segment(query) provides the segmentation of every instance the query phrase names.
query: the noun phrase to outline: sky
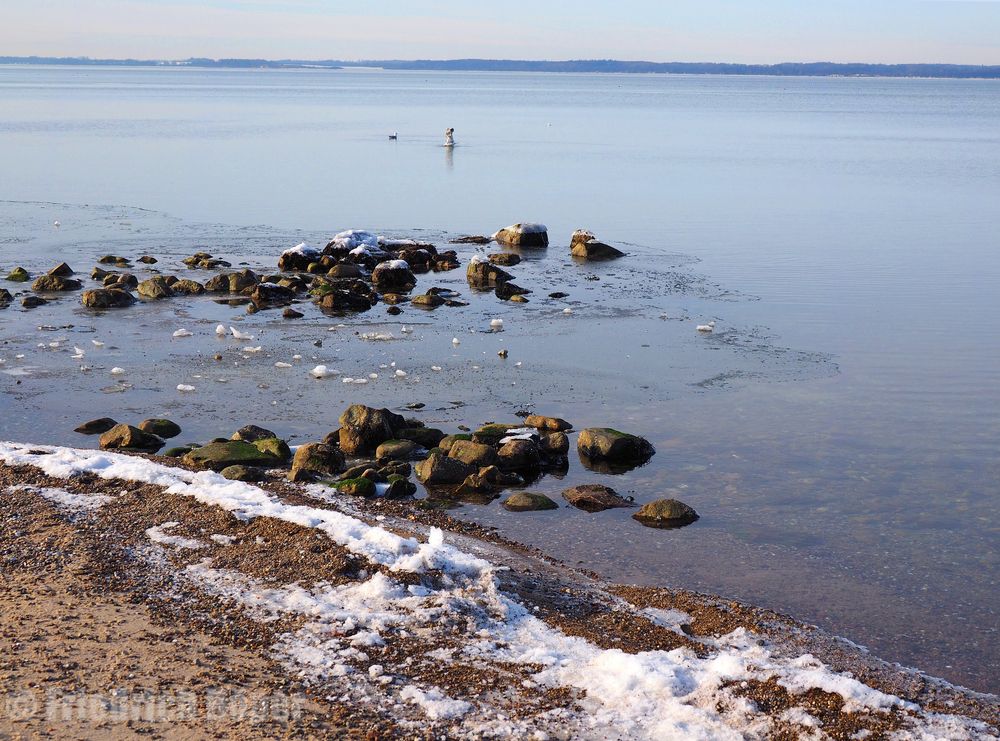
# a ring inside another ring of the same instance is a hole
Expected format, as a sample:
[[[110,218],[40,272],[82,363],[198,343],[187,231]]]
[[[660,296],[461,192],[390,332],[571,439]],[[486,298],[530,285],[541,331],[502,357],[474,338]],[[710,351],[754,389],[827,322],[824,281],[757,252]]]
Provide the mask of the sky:
[[[450,0],[155,0],[0,0],[0,55],[86,56],[106,58],[142,58],[233,57],[317,59],[446,59],[451,58],[572,59],[614,58],[627,60],[774,63],[785,61],[1000,64],[1000,0],[588,0]]]

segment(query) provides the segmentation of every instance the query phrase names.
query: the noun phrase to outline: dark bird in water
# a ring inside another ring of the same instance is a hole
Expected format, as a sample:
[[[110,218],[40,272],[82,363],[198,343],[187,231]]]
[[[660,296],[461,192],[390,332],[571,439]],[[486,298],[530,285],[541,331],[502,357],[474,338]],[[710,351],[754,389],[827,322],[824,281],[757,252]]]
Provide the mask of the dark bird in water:
[[[398,138],[398,132],[393,132],[395,133],[389,134],[389,139],[392,140],[397,140]]]

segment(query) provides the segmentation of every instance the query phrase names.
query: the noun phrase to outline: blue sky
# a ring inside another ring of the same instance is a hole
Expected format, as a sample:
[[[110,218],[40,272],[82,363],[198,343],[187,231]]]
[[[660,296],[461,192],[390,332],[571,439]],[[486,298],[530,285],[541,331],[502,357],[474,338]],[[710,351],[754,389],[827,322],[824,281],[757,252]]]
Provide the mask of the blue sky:
[[[184,58],[189,56],[342,59],[489,57],[544,59],[607,58],[682,61],[776,62],[783,61],[945,62],[1000,65],[1000,0],[851,0],[823,2],[816,0],[617,0],[506,0],[486,3],[457,0],[369,0],[365,3],[327,0],[0,0],[0,55],[84,55],[106,57]]]

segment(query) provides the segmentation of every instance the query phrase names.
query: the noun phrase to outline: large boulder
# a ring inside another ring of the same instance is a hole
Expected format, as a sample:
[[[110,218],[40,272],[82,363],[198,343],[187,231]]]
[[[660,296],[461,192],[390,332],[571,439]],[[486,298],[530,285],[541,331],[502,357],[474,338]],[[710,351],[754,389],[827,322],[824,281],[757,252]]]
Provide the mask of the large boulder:
[[[78,290],[82,288],[82,282],[78,280],[56,275],[47,274],[37,278],[32,285],[33,290],[39,292],[56,292]]]
[[[509,511],[517,512],[532,511],[541,511],[558,509],[558,504],[548,497],[542,494],[530,492],[515,492],[502,502],[502,506]]]
[[[199,282],[189,279],[179,279],[170,286],[175,293],[187,295],[199,295],[205,293],[205,287]]]
[[[537,223],[518,223],[499,230],[491,237],[498,243],[515,247],[548,247],[547,227]]]
[[[296,450],[292,463],[292,467],[289,477],[291,481],[295,482],[308,480],[317,476],[333,476],[345,470],[345,463],[343,453],[334,446],[323,443],[309,443],[301,446]]]
[[[624,256],[625,253],[597,239],[591,232],[584,230],[578,230],[573,233],[571,240],[571,254],[575,257],[590,260],[601,260],[612,259]]]
[[[292,456],[291,449],[285,441],[276,437],[272,437],[255,440],[251,444],[263,453],[270,455],[283,462],[287,462]]]
[[[530,471],[537,470],[541,464],[539,448],[534,440],[524,439],[512,439],[501,446],[498,452],[499,464],[501,468],[518,471]]]
[[[173,297],[175,294],[168,281],[165,276],[155,276],[139,283],[137,287],[137,291],[140,297],[149,300],[156,300]]]
[[[129,291],[122,289],[115,288],[113,289],[93,289],[82,292],[81,301],[84,307],[94,309],[125,308],[135,303],[136,299]]]
[[[409,264],[403,260],[392,260],[378,263],[372,273],[372,281],[378,290],[384,292],[404,292],[409,290],[417,283]]]
[[[467,267],[467,280],[470,285],[477,288],[488,288],[512,280],[513,276],[480,255],[475,255],[470,260]]]
[[[682,527],[692,523],[700,517],[689,505],[674,499],[660,499],[643,505],[632,517],[647,527],[667,529]]]
[[[184,461],[189,464],[218,471],[233,465],[256,466],[280,466],[283,461],[272,455],[263,452],[253,445],[242,441],[227,441],[225,442],[214,442],[191,451],[183,457]]]
[[[612,508],[629,507],[631,502],[617,494],[614,490],[607,486],[596,484],[586,484],[573,487],[563,491],[562,495],[571,505],[588,512],[597,512]]]
[[[460,484],[470,475],[476,472],[476,469],[456,459],[435,451],[428,458],[415,466],[415,472],[418,480],[428,486],[454,486]]]
[[[133,450],[147,452],[156,452],[165,445],[164,441],[157,436],[146,432],[136,427],[125,424],[118,424],[100,436],[99,442],[101,449],[116,449]]]
[[[282,271],[306,271],[309,265],[317,261],[322,254],[321,250],[304,242],[282,253],[278,261],[278,268]]]
[[[340,428],[339,436],[340,448],[347,455],[371,454],[381,443],[398,437],[397,433],[409,426],[401,415],[393,413],[387,409],[376,409],[358,404],[349,407],[339,418]]]
[[[494,465],[498,463],[498,456],[496,450],[491,446],[470,441],[458,440],[452,444],[448,453],[449,457],[459,460],[468,465],[478,468]]]
[[[620,464],[640,464],[645,462],[655,453],[655,449],[649,441],[641,437],[609,428],[589,428],[580,432],[577,445],[579,454],[583,457],[595,461],[603,461]]]

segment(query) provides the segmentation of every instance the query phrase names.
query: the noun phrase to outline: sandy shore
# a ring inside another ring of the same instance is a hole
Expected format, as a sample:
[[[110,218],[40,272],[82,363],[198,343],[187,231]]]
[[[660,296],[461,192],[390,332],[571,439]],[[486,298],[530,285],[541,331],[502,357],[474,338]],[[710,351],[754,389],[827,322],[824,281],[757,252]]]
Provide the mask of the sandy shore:
[[[260,497],[276,516],[250,516],[224,499],[213,500],[213,479],[186,471],[167,459],[76,451],[91,472],[61,470],[51,462],[68,449],[37,450],[6,444],[6,464],[0,465],[0,557],[5,575],[0,592],[0,738],[409,737],[657,737],[666,728],[687,728],[691,737],[786,738],[992,737],[1000,716],[998,698],[971,693],[883,662],[851,645],[779,615],[734,602],[681,591],[610,585],[445,514],[386,499],[318,498],[317,487],[268,482],[240,491]],[[347,540],[297,517],[326,512],[354,530]],[[515,656],[512,648],[522,637],[511,628],[534,630],[538,649]],[[141,481],[172,472],[191,485],[187,488]],[[381,557],[390,542],[398,545],[408,567]],[[630,661],[648,661],[649,677],[636,676]],[[118,476],[108,462],[136,470],[130,480]],[[651,680],[669,668],[676,681],[658,684]],[[573,647],[557,657],[555,638]],[[602,683],[587,680],[587,672],[602,672]]]

